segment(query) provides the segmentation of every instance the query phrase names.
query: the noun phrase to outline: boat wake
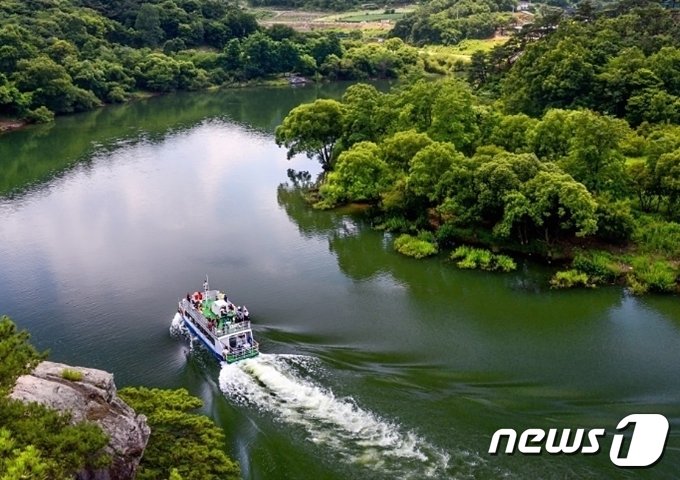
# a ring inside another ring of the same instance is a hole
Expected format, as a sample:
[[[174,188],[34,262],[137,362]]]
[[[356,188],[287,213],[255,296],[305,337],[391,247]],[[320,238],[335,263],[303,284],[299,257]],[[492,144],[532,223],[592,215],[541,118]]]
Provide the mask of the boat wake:
[[[170,327],[170,331],[171,335],[176,336],[183,335],[188,333],[186,328],[183,324],[182,318],[179,312],[176,312],[172,320]]]
[[[328,447],[344,461],[363,465],[390,478],[446,478],[450,457],[412,432],[404,431],[400,426],[359,407],[352,398],[338,398],[332,392],[316,384],[308,375],[314,372],[318,365],[314,358],[304,356],[262,354],[258,357],[233,364],[223,364],[219,380],[221,390],[233,401],[239,404],[253,406],[262,411],[272,414],[276,420],[302,427],[310,441]]]

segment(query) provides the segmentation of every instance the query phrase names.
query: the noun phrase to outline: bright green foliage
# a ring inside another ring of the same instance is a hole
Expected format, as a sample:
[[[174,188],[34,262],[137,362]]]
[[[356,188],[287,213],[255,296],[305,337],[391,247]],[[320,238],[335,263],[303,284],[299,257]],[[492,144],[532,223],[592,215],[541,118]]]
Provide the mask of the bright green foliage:
[[[18,331],[14,323],[6,315],[0,318],[0,397],[8,393],[13,386],[16,379],[21,375],[30,372],[46,355],[40,354],[28,343],[29,336],[26,331]]]
[[[624,121],[586,111],[576,111],[569,114],[569,129],[571,133],[568,154],[562,163],[564,170],[586,186],[592,193],[598,193],[606,191],[621,195],[624,189],[623,168],[625,159],[618,149],[619,142],[629,133],[629,127]]]
[[[544,240],[548,245],[561,234],[567,232],[580,236],[592,235],[597,231],[596,203],[586,188],[568,175],[558,172],[548,172],[542,171],[523,185],[521,191],[511,193],[506,196],[507,203],[502,221],[494,228],[495,233],[501,236],[508,236],[515,227],[523,244],[528,241],[527,228],[542,231]]]
[[[170,475],[168,478],[168,480],[183,480],[183,477],[178,473],[177,469],[173,468],[170,473]]]
[[[530,143],[532,151],[540,158],[552,161],[558,160],[566,156],[569,151],[569,144],[572,136],[571,127],[574,122],[569,122],[570,112],[559,109],[552,109],[547,111],[541,120],[530,133]]]
[[[550,281],[551,288],[557,288],[562,289],[566,288],[583,287],[591,288],[595,286],[589,279],[587,274],[575,269],[569,269],[571,270],[560,271],[556,272]]]
[[[4,428],[0,430],[0,480],[33,479],[48,479],[49,472],[49,468],[45,461],[41,456],[39,451],[33,446],[29,445],[23,449],[16,448],[16,444],[10,432]]]
[[[456,151],[455,147],[449,143],[435,142],[419,151],[409,162],[408,189],[415,195],[425,197],[431,200],[436,200],[437,186],[441,180],[443,175],[455,162],[463,160],[463,155]]]
[[[597,199],[597,236],[605,241],[617,244],[625,244],[631,237],[635,228],[635,220],[632,213],[631,204],[630,200],[611,200],[610,197],[602,196]]]
[[[309,104],[300,105],[292,110],[276,130],[276,143],[280,146],[285,146],[288,150],[287,155],[289,159],[299,153],[304,153],[310,158],[317,157],[319,161],[325,170],[330,170],[333,157],[333,149],[343,132],[344,107],[341,103],[334,100],[321,99]]]
[[[503,215],[507,195],[512,192],[520,190],[522,185],[534,177],[543,166],[533,154],[519,154],[499,153],[489,159],[482,159],[480,164],[473,173],[474,189],[473,200],[468,207],[472,210],[481,218],[494,223],[500,221]]]
[[[523,114],[516,115],[509,115],[502,118],[499,124],[495,126],[489,140],[493,144],[501,147],[510,152],[521,153],[529,150],[530,135],[539,121]]]
[[[630,284],[635,292],[642,293],[648,290],[661,293],[668,293],[678,291],[678,282],[679,274],[678,269],[669,262],[661,260],[655,260],[645,256],[637,256],[632,259],[633,272],[629,277]]]
[[[320,65],[320,72],[332,79],[345,80],[350,80],[370,78],[397,78],[422,69],[422,63],[415,48],[404,44],[398,39],[391,39],[381,44],[371,43],[367,44],[359,42],[346,43],[348,47],[345,52],[329,54],[324,60],[316,62]]]
[[[426,240],[406,234],[402,234],[394,242],[394,246],[395,250],[404,255],[419,259],[436,254],[438,251],[437,246],[430,240]]]
[[[63,379],[71,381],[79,381],[83,379],[83,373],[79,371],[70,369],[64,369],[61,374]]]
[[[461,151],[468,153],[473,152],[473,147],[480,136],[477,112],[475,105],[475,100],[470,91],[468,86],[462,82],[448,81],[442,85],[432,103],[431,124],[428,133],[434,140],[451,142]]]
[[[590,250],[586,251],[578,251],[575,255],[572,262],[572,267],[580,272],[585,272],[594,282],[612,282],[618,279],[625,273],[626,269],[620,262],[616,261],[612,255],[605,251]]]
[[[658,160],[655,167],[655,176],[660,188],[660,193],[667,198],[667,204],[669,215],[680,218],[677,210],[680,205],[680,148],[673,152],[661,155]]]
[[[345,107],[344,122],[344,144],[348,147],[358,142],[365,141],[375,141],[382,132],[384,127],[377,122],[378,111],[383,101],[382,96],[373,85],[361,84],[356,84],[349,87],[345,92],[342,98],[342,101]]]
[[[388,165],[380,156],[380,149],[372,142],[362,142],[356,144],[350,149],[342,153],[337,160],[334,171],[330,173],[319,191],[326,201],[335,204],[341,201],[376,201],[391,182],[391,177]]]
[[[648,216],[644,216],[638,220],[633,237],[634,241],[640,246],[643,251],[651,253],[655,253],[677,259],[680,259],[680,223],[665,221]]]
[[[384,139],[381,145],[384,159],[391,167],[404,171],[408,170],[411,159],[420,151],[434,142],[425,133],[418,133],[413,129],[405,131],[397,132],[392,136]]]
[[[480,248],[476,248],[468,246],[460,246],[451,253],[450,259],[454,260],[458,260],[457,267],[465,269],[478,269],[490,271],[499,271],[508,272],[516,269],[516,264],[512,258],[508,256],[500,254],[495,254],[488,250]]]
[[[625,159],[621,151],[620,144],[632,134],[626,122],[587,110],[570,111],[554,109],[548,111],[540,122],[538,122],[531,133],[531,147],[538,156],[550,161],[558,161],[564,170],[586,186],[593,194],[605,191],[617,196],[625,194]]]
[[[136,412],[146,414],[151,431],[151,435],[137,474],[139,480],[153,480],[167,478],[181,478],[185,480],[227,480],[240,478],[240,467],[224,453],[225,445],[223,432],[207,417],[190,412],[202,406],[201,400],[188,394],[185,389],[173,390],[150,389],[142,387],[122,389],[119,394]]]

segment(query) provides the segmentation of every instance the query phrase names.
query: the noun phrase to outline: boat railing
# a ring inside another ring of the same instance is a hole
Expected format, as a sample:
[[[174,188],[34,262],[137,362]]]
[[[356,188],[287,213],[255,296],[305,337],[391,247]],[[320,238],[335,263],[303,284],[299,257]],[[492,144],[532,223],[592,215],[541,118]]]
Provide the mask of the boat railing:
[[[257,341],[253,340],[252,344],[248,347],[243,346],[236,348],[232,348],[225,350],[227,354],[227,360],[233,361],[251,357],[256,356],[259,352],[259,344]]]

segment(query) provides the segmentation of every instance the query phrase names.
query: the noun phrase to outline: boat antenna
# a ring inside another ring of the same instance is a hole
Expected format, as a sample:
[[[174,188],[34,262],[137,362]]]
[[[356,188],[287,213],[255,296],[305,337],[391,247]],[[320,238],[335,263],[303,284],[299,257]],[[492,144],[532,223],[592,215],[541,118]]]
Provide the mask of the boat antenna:
[[[203,285],[204,286],[204,290],[206,295],[209,289],[209,285],[208,276],[206,273],[206,279]]]

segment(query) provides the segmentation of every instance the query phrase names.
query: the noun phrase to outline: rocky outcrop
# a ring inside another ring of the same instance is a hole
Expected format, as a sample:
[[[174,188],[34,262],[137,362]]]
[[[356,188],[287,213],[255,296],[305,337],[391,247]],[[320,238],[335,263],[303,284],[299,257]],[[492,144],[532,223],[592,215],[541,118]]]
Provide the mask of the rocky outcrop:
[[[53,409],[71,413],[73,422],[91,421],[99,425],[110,438],[106,449],[114,460],[107,470],[83,471],[78,474],[78,480],[122,480],[133,479],[150,435],[150,431],[144,415],[139,415],[117,396],[112,374],[101,370],[71,366],[46,361],[39,364],[31,374],[19,377],[10,397],[27,402],[36,402]],[[64,371],[80,372],[74,375],[64,375]],[[82,378],[69,380],[63,377],[70,378]]]

